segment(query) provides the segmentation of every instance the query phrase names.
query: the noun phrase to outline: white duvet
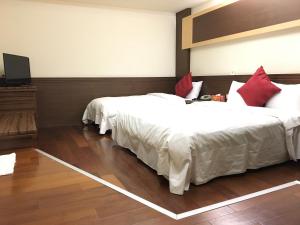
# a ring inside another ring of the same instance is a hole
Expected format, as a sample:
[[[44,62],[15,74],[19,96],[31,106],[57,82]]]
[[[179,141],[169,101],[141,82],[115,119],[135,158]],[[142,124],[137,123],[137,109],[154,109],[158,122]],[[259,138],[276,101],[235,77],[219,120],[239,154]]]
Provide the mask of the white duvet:
[[[219,176],[241,173],[249,169],[254,169],[279,163],[288,160],[288,152],[291,159],[296,159],[296,149],[298,141],[294,132],[299,129],[300,119],[299,115],[290,115],[286,113],[265,108],[247,107],[235,108],[225,103],[211,102],[199,102],[179,107],[175,105],[164,105],[157,108],[150,107],[128,108],[116,116],[112,123],[112,137],[118,144],[131,150],[143,161],[162,175],[169,179],[170,191],[176,194],[183,194],[184,190],[188,190],[190,183],[201,184]]]
[[[112,129],[111,120],[116,116],[118,112],[121,113],[126,110],[131,109],[141,108],[145,106],[150,107],[157,107],[157,105],[175,105],[184,106],[186,101],[182,98],[174,95],[162,93],[150,93],[146,95],[127,96],[117,97],[104,97],[95,99],[90,102],[87,106],[84,113],[82,120],[84,124],[88,124],[90,120],[99,126],[99,133],[104,135],[106,131]]]

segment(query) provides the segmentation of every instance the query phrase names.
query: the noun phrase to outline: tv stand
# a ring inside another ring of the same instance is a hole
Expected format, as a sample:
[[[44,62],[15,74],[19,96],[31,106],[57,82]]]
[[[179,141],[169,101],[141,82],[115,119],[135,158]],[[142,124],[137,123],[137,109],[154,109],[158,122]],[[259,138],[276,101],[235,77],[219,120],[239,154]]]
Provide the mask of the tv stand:
[[[6,87],[0,87],[0,140],[1,144],[0,146],[0,150],[7,149],[30,147],[34,147],[36,144],[37,131],[36,120],[36,92],[37,90],[35,86],[27,85],[28,86]]]

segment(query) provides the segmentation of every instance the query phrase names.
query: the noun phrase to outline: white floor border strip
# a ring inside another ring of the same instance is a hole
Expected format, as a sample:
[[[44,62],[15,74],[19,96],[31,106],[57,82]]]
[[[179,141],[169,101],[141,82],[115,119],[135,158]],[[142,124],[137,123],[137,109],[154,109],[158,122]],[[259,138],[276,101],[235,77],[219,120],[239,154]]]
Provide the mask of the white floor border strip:
[[[288,183],[277,186],[260,191],[239,197],[221,202],[200,208],[182,213],[176,214],[151,202],[140,197],[117,186],[102,179],[83,170],[70,164],[63,161],[41,150],[36,149],[36,151],[49,158],[67,167],[88,177],[93,180],[102,184],[118,192],[155,210],[173,219],[178,220],[193,216],[202,213],[209,211],[229,205],[243,201],[263,195],[277,191],[283,189],[296,185],[300,185],[300,181],[296,180]]]
[[[290,187],[296,185],[300,184],[300,182],[298,181],[294,181],[288,183],[277,186],[267,189],[249,194],[243,196],[228,200],[218,203],[204,207],[186,212],[179,214],[177,214],[177,220],[178,220],[192,216],[205,212],[209,211],[222,207],[236,203],[247,200],[253,198],[263,195],[273,192]]]
[[[134,194],[123,189],[98,177],[87,172],[70,164],[63,161],[49,154],[37,149],[36,151],[61,164],[92,179],[116,191],[125,195],[130,198],[143,204],[161,213],[174,219],[178,219],[176,214],[157,205]]]

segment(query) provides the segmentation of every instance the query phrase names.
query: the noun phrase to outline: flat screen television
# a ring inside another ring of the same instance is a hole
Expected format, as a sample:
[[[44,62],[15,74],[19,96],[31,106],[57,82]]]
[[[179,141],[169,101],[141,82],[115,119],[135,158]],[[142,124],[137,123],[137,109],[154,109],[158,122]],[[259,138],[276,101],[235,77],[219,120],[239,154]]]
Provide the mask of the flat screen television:
[[[4,53],[3,54],[4,67],[5,79],[5,83],[11,85],[15,85],[30,84],[31,82],[30,64],[29,59],[28,57],[21,56]]]

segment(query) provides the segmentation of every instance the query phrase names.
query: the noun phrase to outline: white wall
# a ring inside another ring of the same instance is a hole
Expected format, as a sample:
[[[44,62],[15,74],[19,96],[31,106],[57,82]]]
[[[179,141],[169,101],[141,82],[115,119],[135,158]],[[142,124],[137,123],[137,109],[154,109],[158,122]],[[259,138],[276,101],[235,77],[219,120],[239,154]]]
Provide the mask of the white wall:
[[[300,73],[300,29],[298,28],[272,33],[264,35],[217,44],[201,47],[193,48],[191,51],[191,70],[194,75],[217,75],[240,74],[252,74],[262,64],[265,68],[267,73],[272,74],[278,74],[283,73],[287,74],[292,73]],[[222,0],[214,0],[194,9],[193,12],[198,12],[221,1]]]
[[[32,74],[33,77],[92,77],[163,76],[175,76],[175,15],[170,13],[116,8],[46,3],[33,1],[9,0],[0,0],[0,13],[1,17],[0,24],[0,53],[6,52],[30,57]],[[0,73],[3,72],[3,61],[0,55]]]

